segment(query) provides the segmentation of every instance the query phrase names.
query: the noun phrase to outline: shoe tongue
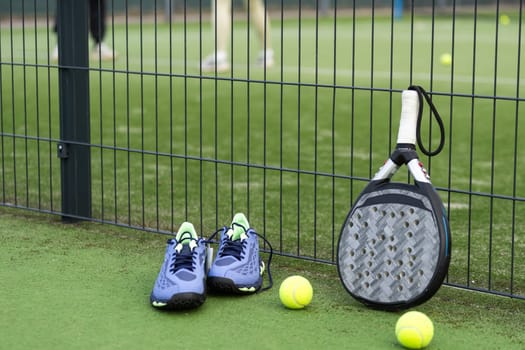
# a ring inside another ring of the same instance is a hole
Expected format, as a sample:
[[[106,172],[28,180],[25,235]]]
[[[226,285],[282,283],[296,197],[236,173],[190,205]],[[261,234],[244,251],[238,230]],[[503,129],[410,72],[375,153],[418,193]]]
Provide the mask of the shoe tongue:
[[[229,236],[232,241],[241,240],[243,240],[247,238],[246,231],[244,227],[236,224],[234,223],[230,229]]]
[[[197,245],[197,238],[194,238],[193,235],[185,235],[183,234],[180,241],[177,241],[177,244],[175,248],[178,253],[182,252],[183,250],[187,253],[191,253],[193,250]]]
[[[179,232],[176,237],[176,241],[180,244],[189,244],[192,240],[197,239],[197,238],[193,236],[191,232]]]
[[[182,249],[182,245],[189,245],[191,249],[192,248],[196,246],[196,242],[198,239],[198,237],[192,225],[188,223],[183,223],[179,229],[175,237],[175,239],[177,242],[177,247],[181,246],[178,250]]]
[[[237,241],[241,239],[241,235],[245,232],[244,231],[241,227],[234,227],[230,229],[229,235],[231,240],[233,241]]]
[[[231,228],[229,229],[228,236],[229,236],[231,240],[235,241],[236,240],[243,240],[247,238],[247,237],[246,233],[250,226],[244,214],[240,213],[237,213],[234,217],[232,221]]]

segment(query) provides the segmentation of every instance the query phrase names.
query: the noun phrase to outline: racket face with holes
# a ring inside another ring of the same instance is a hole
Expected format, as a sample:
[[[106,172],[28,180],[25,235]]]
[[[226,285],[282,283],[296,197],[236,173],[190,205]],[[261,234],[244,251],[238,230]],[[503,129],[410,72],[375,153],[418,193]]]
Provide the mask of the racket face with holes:
[[[440,199],[430,183],[418,183],[414,185],[381,181],[372,181],[361,194],[345,220],[338,243],[338,271],[344,286],[353,297],[369,306],[386,310],[397,310],[409,308],[422,303],[430,298],[439,289],[447,272],[450,259],[450,240],[446,214]]]

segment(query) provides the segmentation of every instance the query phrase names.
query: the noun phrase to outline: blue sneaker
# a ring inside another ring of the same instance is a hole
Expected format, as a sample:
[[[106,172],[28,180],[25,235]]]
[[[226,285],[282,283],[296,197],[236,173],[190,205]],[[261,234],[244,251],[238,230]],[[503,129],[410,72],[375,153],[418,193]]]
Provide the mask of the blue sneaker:
[[[239,213],[234,216],[230,227],[225,227],[220,231],[221,233],[217,255],[208,273],[207,284],[209,289],[217,292],[242,294],[253,293],[261,289],[265,267],[264,262],[260,259],[259,254],[258,234],[251,228],[244,214]]]
[[[180,227],[175,237],[168,240],[164,261],[156,281],[150,297],[151,305],[156,308],[177,310],[194,308],[202,305],[206,298],[205,277],[205,269],[206,245],[204,240],[199,238],[195,231],[194,226],[190,223],[184,222]]]

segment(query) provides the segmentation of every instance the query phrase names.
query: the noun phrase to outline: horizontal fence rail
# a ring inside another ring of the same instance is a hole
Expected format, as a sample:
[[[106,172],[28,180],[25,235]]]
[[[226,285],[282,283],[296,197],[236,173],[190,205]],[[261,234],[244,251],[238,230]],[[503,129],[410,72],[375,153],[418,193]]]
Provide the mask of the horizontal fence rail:
[[[523,28],[523,5],[521,1],[267,1],[257,23],[258,1],[234,2],[224,32],[213,29],[220,13],[207,2],[98,0],[85,8],[65,2],[0,0],[0,205],[56,215],[68,220],[87,220],[171,235],[183,221],[191,221],[205,237],[230,221],[235,212],[245,212],[253,226],[270,241],[276,254],[335,265],[339,232],[352,203],[395,146],[402,90],[415,83],[427,89],[445,122],[446,140],[443,153],[423,160],[446,207],[452,232],[452,260],[446,283],[453,286],[525,299],[525,130],[523,120],[525,78],[522,66]],[[227,41],[224,67],[207,70],[203,62],[221,46]],[[431,148],[438,142],[439,131],[424,118],[423,137]],[[410,177],[397,174],[394,180],[404,182]],[[104,45],[96,45],[97,35]]]

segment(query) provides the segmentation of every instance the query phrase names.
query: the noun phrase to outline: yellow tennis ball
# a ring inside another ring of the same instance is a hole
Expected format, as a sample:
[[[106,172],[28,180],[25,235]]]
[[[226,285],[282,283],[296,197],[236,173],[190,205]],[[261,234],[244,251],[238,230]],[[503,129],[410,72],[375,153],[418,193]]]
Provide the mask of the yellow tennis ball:
[[[500,16],[500,23],[503,25],[508,25],[510,22],[510,17],[507,15],[504,14]]]
[[[312,286],[309,281],[305,278],[301,276],[295,275],[286,278],[281,284],[279,291],[279,296],[282,303],[285,307],[292,309],[301,309],[310,304],[313,297],[313,290]]]
[[[440,57],[440,63],[443,65],[448,66],[452,64],[452,59],[453,61],[452,55],[449,53],[443,53]]]
[[[423,313],[416,311],[409,311],[401,316],[397,321],[395,329],[397,339],[400,344],[406,348],[411,349],[421,349],[426,347],[432,340],[434,333],[434,327],[430,318]]]

